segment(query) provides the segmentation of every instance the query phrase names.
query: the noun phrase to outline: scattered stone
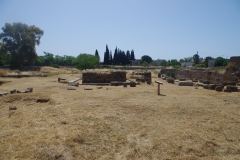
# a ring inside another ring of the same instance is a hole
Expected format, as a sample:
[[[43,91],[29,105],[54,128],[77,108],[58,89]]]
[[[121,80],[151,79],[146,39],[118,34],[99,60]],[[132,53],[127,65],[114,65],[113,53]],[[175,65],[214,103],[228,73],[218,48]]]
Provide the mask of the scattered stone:
[[[216,86],[215,90],[219,92],[220,92],[224,89],[220,86]]]
[[[27,88],[27,90],[25,91],[29,92],[33,92],[33,88]]]
[[[136,83],[132,81],[130,83],[130,87],[136,87]]]
[[[209,84],[204,84],[201,86],[205,89],[210,89],[211,87],[211,85]]]
[[[70,81],[69,83],[68,81],[68,86],[78,86],[80,84],[78,82],[74,82]]]
[[[8,94],[7,92],[2,92],[1,94],[0,92],[0,96],[4,96]]]
[[[15,106],[11,106],[10,105],[9,110],[17,110],[17,107]]]
[[[192,82],[198,82],[198,79],[193,79]]]
[[[225,88],[232,91],[230,92],[238,92],[238,87],[236,86],[231,85],[227,85],[227,88]]]
[[[123,87],[127,87],[127,83],[123,83]]]
[[[162,80],[166,80],[166,77],[162,77]]]
[[[167,78],[167,82],[170,83],[174,84],[175,82],[173,78]]]
[[[76,90],[76,88],[67,88],[67,90]]]
[[[46,102],[50,101],[50,98],[40,98],[36,100],[38,101],[37,102],[43,103]]]
[[[15,89],[11,90],[10,89],[10,94],[18,93],[17,92],[17,90]]]
[[[84,88],[84,90],[94,90],[91,88]]]
[[[223,82],[224,87],[225,86],[229,85],[236,86],[236,82],[232,81],[228,81],[226,82],[227,81]]]
[[[186,81],[186,79],[184,78],[179,78],[179,81]]]
[[[193,86],[193,82],[180,81],[178,85],[181,86]]]
[[[101,85],[100,87],[97,87],[97,89],[102,89]]]

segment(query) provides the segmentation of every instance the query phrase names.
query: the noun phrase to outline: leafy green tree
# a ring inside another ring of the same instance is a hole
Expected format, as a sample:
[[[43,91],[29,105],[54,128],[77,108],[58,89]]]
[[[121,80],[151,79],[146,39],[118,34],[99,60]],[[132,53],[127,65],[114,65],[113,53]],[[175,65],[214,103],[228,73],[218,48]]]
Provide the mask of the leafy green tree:
[[[46,52],[44,50],[44,55],[45,53],[44,58],[45,65],[50,66],[53,64],[54,60],[54,55],[52,53]]]
[[[6,22],[4,27],[2,27],[3,32],[1,33],[0,34],[0,40],[3,44],[2,48],[6,51],[7,54],[11,54],[11,60],[10,64],[12,69],[21,69],[25,62],[28,62],[29,65],[34,65],[37,57],[35,46],[40,44],[40,40],[43,35],[44,31],[39,28],[33,25],[34,26],[29,26],[25,24],[21,23],[15,23],[11,24]]]
[[[160,66],[168,66],[168,62],[166,60],[162,60],[160,63]]]
[[[152,58],[150,56],[146,55],[145,55],[141,57],[141,62],[143,63],[145,60],[149,65],[152,61]]]
[[[221,57],[217,57],[215,60],[214,66],[216,67],[219,66],[226,66],[228,62],[229,61]]]
[[[88,69],[93,69],[97,67],[99,63],[99,58],[100,57],[89,54],[83,53],[85,54],[82,54],[78,55],[75,61],[76,66],[77,68],[82,70],[85,69],[85,70]]]
[[[194,64],[199,64],[199,55],[197,54],[196,53],[193,57]]]

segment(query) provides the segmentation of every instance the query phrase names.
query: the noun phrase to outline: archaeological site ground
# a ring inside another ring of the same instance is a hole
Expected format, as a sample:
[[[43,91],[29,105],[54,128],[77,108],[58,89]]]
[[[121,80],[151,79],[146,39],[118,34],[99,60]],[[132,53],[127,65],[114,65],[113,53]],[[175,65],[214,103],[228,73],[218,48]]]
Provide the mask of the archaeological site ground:
[[[6,71],[8,76],[0,77],[0,159],[59,159],[63,160],[80,159],[103,159],[131,160],[140,159],[169,159],[192,159],[235,160],[240,159],[240,95],[238,83],[235,76],[225,70],[223,75],[207,71],[203,72],[166,70],[161,73],[160,69],[148,70],[146,74],[142,69],[117,70],[118,74],[110,69],[99,69],[83,71],[70,68],[63,68],[41,67],[40,71],[21,72],[15,71]],[[163,73],[168,73],[175,76],[173,81]],[[154,81],[159,81],[163,83],[160,87],[160,94],[158,94],[158,84]],[[216,84],[227,80],[229,84]],[[236,84],[230,84],[233,80]],[[228,85],[235,86],[227,88]],[[180,81],[184,85],[179,85]]]

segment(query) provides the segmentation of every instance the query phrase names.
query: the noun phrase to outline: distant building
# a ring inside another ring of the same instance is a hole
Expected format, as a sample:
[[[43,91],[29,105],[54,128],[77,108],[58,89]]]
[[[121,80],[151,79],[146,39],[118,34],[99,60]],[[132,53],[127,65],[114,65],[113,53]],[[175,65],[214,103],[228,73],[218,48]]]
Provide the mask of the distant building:
[[[215,60],[213,59],[209,60],[208,61],[208,67],[214,67]]]
[[[181,62],[181,67],[187,67],[192,66],[193,63],[191,62]]]

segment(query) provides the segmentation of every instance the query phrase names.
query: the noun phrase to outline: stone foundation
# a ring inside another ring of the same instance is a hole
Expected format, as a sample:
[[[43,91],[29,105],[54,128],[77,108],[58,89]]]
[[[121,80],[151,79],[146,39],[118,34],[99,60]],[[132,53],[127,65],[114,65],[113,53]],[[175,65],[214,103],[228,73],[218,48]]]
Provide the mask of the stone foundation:
[[[108,74],[106,73],[98,73],[92,72],[82,73],[82,83],[111,83],[111,81],[115,81],[126,82],[126,72],[124,71],[116,71]]]

